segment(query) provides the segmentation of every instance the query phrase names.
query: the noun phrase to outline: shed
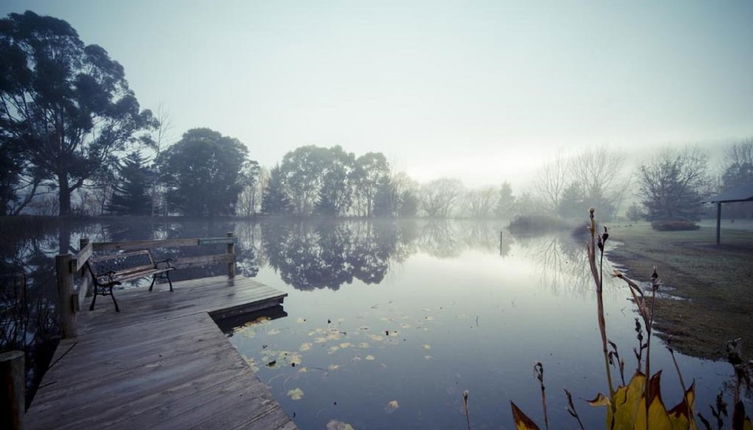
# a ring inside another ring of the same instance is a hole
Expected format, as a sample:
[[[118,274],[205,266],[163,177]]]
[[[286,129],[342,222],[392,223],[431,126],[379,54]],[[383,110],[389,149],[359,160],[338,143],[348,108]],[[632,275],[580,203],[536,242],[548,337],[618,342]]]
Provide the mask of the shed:
[[[748,201],[753,201],[753,182],[744,184],[726,191],[714,197],[709,200],[710,203],[716,203],[717,207],[716,232],[716,243],[720,244],[721,207],[723,203],[743,202]]]

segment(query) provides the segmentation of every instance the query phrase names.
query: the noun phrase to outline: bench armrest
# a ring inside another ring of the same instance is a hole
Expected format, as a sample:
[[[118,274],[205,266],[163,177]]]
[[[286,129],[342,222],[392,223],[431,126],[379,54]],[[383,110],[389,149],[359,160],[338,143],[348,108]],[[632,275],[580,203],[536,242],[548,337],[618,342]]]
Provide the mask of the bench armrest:
[[[108,272],[103,274],[96,277],[96,281],[101,284],[100,279],[106,279],[106,284],[119,285],[122,283],[119,281],[115,281],[114,277],[117,273],[114,271],[110,271]]]
[[[173,258],[167,258],[162,260],[158,260],[154,262],[155,268],[174,268],[172,264],[174,260]],[[165,265],[165,267],[159,267],[160,263]]]

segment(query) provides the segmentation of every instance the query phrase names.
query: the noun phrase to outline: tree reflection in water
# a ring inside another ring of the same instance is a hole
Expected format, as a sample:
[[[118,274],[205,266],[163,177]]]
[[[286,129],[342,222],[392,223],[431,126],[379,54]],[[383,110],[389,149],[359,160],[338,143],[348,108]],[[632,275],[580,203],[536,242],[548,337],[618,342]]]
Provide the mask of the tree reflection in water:
[[[352,283],[354,278],[368,284],[380,283],[389,269],[391,255],[396,251],[398,233],[393,223],[385,222],[345,221],[316,223],[306,222],[277,222],[265,223],[262,229],[263,241],[266,258],[270,266],[278,271],[282,280],[297,289],[308,290],[323,288],[339,289],[341,285]]]
[[[493,253],[499,252],[502,257],[509,253],[513,239],[509,234],[500,234],[500,225],[490,222],[482,222],[435,220],[394,221],[380,220],[370,221],[358,220],[345,221],[295,222],[271,221],[262,223],[261,232],[263,237],[259,261],[268,264],[279,273],[282,280],[297,289],[306,290],[325,288],[336,290],[356,279],[368,284],[377,284],[382,281],[392,265],[399,263],[418,252],[441,258],[453,258],[470,249]]]

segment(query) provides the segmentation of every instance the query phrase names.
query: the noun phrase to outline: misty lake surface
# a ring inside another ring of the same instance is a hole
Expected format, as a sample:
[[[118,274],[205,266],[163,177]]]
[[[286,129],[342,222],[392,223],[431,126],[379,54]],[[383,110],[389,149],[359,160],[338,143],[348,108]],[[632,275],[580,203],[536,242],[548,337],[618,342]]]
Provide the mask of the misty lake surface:
[[[569,235],[515,237],[505,230],[505,222],[435,221],[422,220],[392,221],[190,221],[114,220],[110,222],[80,222],[47,231],[20,233],[3,250],[5,257],[25,260],[43,276],[45,261],[31,260],[33,255],[50,255],[86,236],[95,241],[184,237],[218,236],[233,231],[238,237],[238,272],[288,293],[283,309],[271,310],[225,329],[228,337],[301,429],[353,429],[466,428],[462,393],[468,389],[471,426],[475,429],[513,428],[509,401],[514,401],[534,420],[543,424],[540,390],[532,369],[537,360],[544,364],[550,422],[556,428],[578,426],[567,413],[563,387],[572,392],[577,409],[587,428],[603,427],[604,409],[591,407],[583,401],[607,390],[596,316],[596,300],[586,264],[584,245]],[[635,316],[627,288],[610,280],[604,288],[609,338],[615,342],[625,363],[625,377],[629,379],[635,368]],[[686,382],[695,379],[698,395],[697,410],[706,412],[716,393],[734,376],[729,365],[676,354]],[[669,353],[657,339],[652,353],[652,369],[663,369],[663,399],[670,408],[680,400],[682,390]],[[224,273],[221,267],[207,273]]]

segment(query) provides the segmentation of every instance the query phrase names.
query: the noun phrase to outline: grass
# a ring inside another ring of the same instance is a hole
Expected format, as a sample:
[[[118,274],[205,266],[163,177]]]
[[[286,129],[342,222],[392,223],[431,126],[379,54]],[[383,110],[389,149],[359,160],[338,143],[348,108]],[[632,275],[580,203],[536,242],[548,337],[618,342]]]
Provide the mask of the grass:
[[[712,359],[719,359],[725,356],[725,341],[736,338],[743,338],[743,356],[749,356],[753,350],[753,230],[722,229],[722,245],[716,246],[715,241],[715,228],[704,227],[694,231],[654,231],[647,222],[629,225],[610,225],[610,236],[621,243],[608,252],[608,259],[624,268],[629,276],[642,281],[649,281],[654,266],[665,283],[660,290],[675,297],[657,299],[655,327],[659,336],[667,340],[674,349],[688,355]]]

